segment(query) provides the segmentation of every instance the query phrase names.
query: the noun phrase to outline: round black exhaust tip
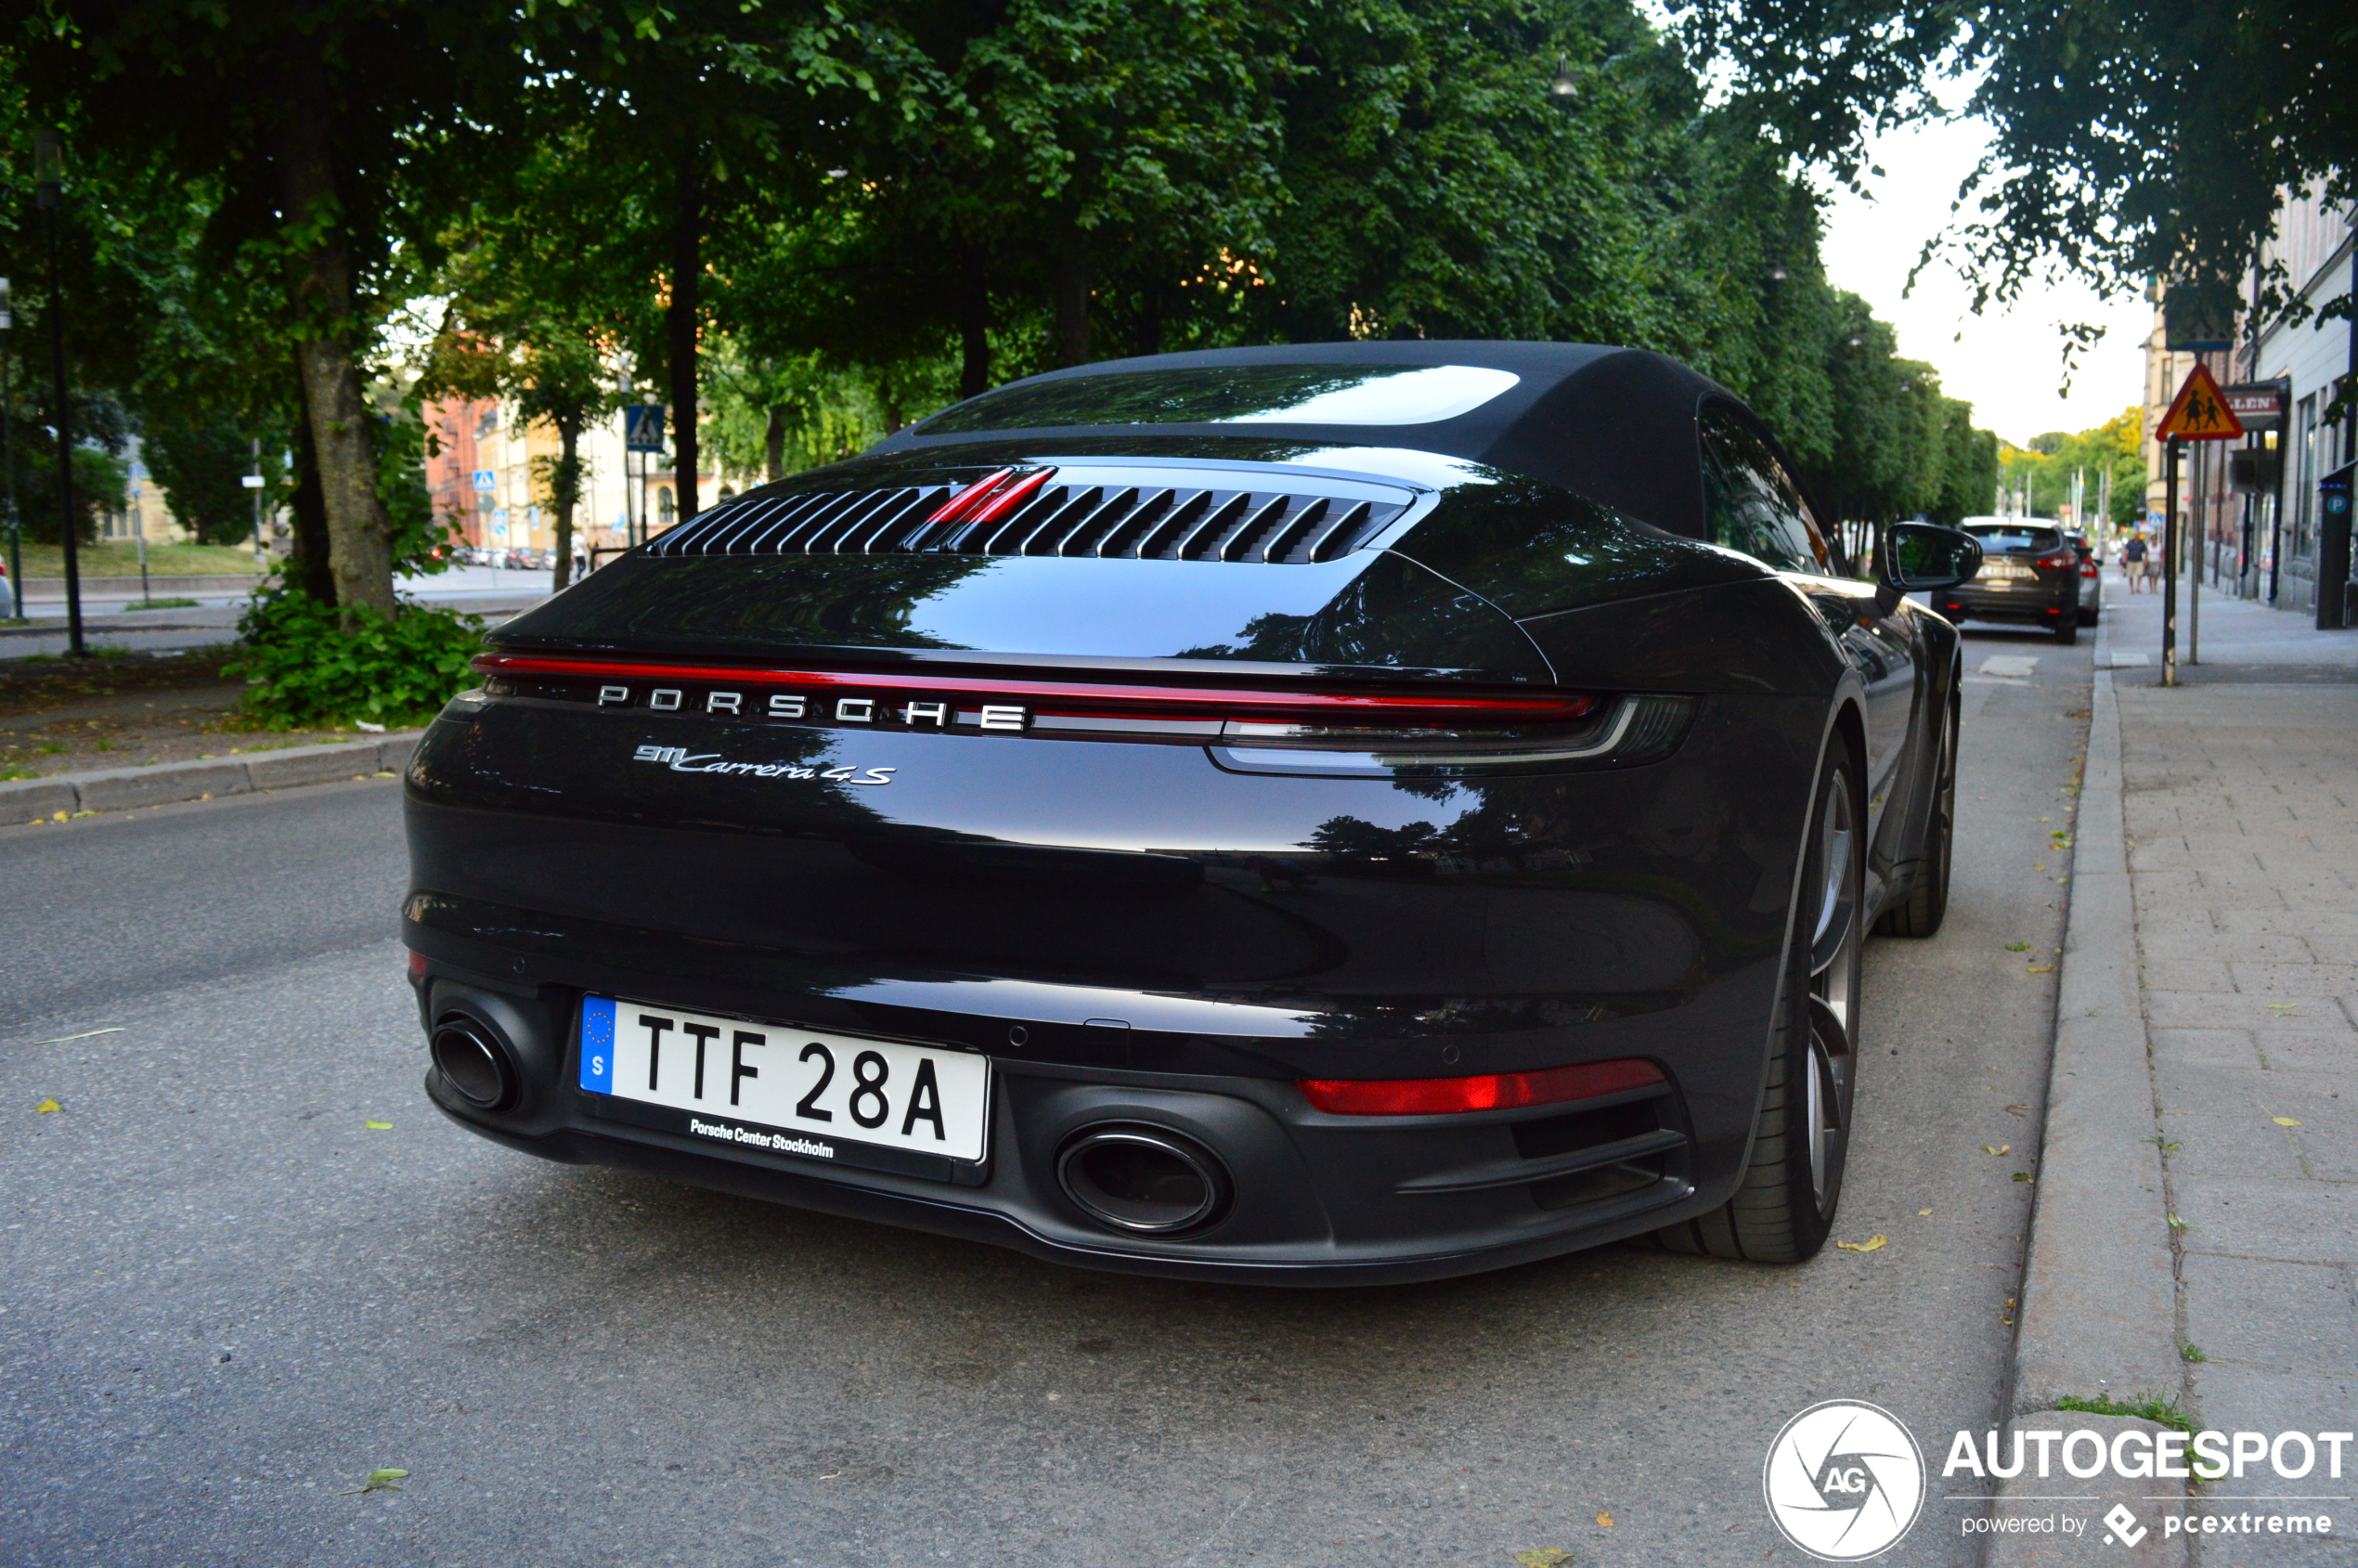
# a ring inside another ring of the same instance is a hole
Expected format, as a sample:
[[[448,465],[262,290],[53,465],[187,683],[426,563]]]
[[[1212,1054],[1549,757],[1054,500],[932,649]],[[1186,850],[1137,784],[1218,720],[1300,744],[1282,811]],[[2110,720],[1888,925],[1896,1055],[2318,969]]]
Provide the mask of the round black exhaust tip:
[[[431,1054],[435,1066],[454,1093],[470,1106],[486,1112],[506,1109],[516,1098],[517,1075],[506,1049],[495,1031],[479,1020],[455,1013],[438,1021],[431,1039]]]
[[[1057,1176],[1064,1192],[1078,1206],[1106,1225],[1134,1234],[1172,1234],[1198,1227],[1220,1216],[1228,1204],[1230,1186],[1226,1170],[1217,1158],[1184,1137],[1159,1129],[1134,1125],[1104,1125],[1084,1131],[1066,1145],[1057,1160]]]

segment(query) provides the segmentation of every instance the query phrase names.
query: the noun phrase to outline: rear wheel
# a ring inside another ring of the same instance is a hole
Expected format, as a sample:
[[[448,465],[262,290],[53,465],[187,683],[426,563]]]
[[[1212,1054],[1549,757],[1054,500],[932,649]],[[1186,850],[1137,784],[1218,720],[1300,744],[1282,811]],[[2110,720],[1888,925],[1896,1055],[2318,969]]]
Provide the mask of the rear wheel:
[[[1943,923],[1950,890],[1954,825],[1957,758],[1960,723],[1959,702],[1952,680],[1951,694],[1939,727],[1934,787],[1919,852],[1917,875],[1906,899],[1884,912],[1875,927],[1880,934],[1916,939],[1931,938]]]
[[[1856,768],[1840,735],[1830,740],[1804,853],[1793,940],[1780,995],[1769,1069],[1759,1107],[1749,1163],[1736,1193],[1724,1207],[1702,1218],[1655,1233],[1667,1250],[1768,1263],[1804,1262],[1820,1250],[1830,1233],[1845,1172],[1853,1099],[1863,934],[1864,801]]]

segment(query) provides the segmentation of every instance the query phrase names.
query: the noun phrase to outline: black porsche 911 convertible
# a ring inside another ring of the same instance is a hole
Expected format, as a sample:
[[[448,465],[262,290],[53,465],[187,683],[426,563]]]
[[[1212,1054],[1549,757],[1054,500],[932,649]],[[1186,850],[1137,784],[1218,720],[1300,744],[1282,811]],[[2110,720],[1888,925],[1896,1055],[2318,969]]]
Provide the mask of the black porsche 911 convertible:
[[[1465,1274],[1636,1236],[1728,1257],[1792,1262],[1821,1247],[1841,1190],[1857,1073],[1861,940],[1870,928],[1928,936],[1946,903],[1958,715],[1956,633],[1901,596],[1970,577],[1979,549],[1950,529],[1894,525],[1874,582],[1838,557],[1768,431],[1724,388],[1655,354],[1569,344],[1417,342],[1206,352],[1098,364],[1021,381],[957,406],[851,460],[751,491],[668,531],[504,628],[416,751],[405,782],[413,883],[403,920],[437,1107],[487,1138],[561,1160],[608,1163],[1110,1269],[1271,1283],[1357,1283]]]

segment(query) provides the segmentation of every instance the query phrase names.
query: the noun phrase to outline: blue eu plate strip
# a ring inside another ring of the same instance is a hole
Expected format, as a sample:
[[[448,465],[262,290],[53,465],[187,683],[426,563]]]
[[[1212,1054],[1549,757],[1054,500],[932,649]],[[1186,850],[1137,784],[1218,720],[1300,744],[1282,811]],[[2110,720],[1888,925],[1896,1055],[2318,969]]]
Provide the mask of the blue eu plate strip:
[[[580,1088],[607,1095],[613,1093],[614,1051],[615,1035],[615,1004],[614,1000],[593,996],[583,999],[580,1047]]]

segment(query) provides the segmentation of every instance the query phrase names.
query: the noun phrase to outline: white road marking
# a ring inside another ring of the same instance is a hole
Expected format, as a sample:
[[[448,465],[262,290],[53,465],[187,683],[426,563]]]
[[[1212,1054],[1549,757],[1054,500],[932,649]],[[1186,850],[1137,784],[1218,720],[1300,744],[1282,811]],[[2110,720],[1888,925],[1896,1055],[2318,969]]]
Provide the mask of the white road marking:
[[[1993,654],[1987,657],[1978,667],[1977,673],[1995,677],[2028,677],[2033,674],[2040,659],[2035,655]]]

